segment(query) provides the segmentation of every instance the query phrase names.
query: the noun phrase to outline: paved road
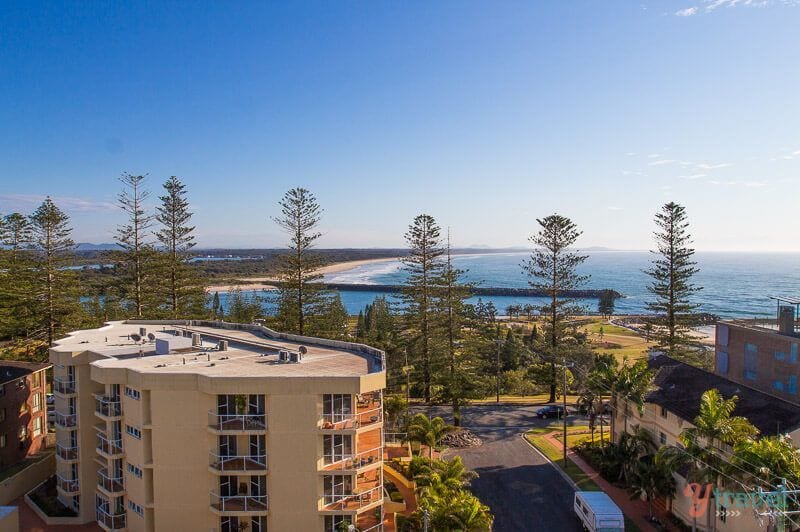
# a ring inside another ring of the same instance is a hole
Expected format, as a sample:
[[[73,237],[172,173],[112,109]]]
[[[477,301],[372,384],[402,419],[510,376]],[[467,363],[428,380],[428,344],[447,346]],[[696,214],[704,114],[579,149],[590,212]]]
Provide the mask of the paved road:
[[[462,456],[466,466],[476,471],[480,476],[472,482],[472,489],[479,498],[490,507],[495,517],[495,532],[502,532],[581,532],[582,528],[572,511],[573,488],[549,463],[523,440],[520,433],[529,428],[547,423],[534,417],[536,407],[525,407],[510,405],[482,405],[465,408],[461,423],[485,440],[482,446],[466,449],[448,450],[444,456],[456,454]],[[430,407],[423,410],[432,415],[439,415],[448,420],[449,409],[441,407]]]

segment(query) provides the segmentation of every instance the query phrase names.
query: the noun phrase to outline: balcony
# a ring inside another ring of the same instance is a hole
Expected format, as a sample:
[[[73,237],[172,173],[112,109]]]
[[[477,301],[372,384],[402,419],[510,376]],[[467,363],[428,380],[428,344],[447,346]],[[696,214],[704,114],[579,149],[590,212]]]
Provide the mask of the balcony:
[[[219,414],[209,410],[208,417],[208,426],[211,431],[218,434],[239,433],[262,433],[266,431],[267,423],[265,414]]]
[[[210,505],[213,512],[219,515],[266,515],[268,508],[268,501],[266,495],[257,496],[253,495],[242,495],[222,496],[216,493],[212,492]]]
[[[66,414],[56,411],[55,414],[55,423],[56,427],[61,429],[68,430],[75,430],[77,427],[77,414]]]
[[[97,452],[107,458],[117,458],[123,455],[124,453],[121,439],[109,440],[103,431],[97,434]]]
[[[321,425],[322,430],[340,430],[357,429],[371,426],[381,422],[383,414],[382,405],[374,408],[357,409],[357,413],[341,413],[323,414]]]
[[[338,457],[325,455],[325,464],[322,468],[323,471],[357,470],[372,465],[380,464],[382,460],[383,448],[379,446],[372,449],[355,454],[347,455]]]
[[[68,447],[60,443],[56,443],[56,454],[59,459],[66,461],[73,461],[78,460],[78,447]]]
[[[126,514],[123,512],[115,514],[112,514],[100,508],[96,508],[96,518],[97,522],[104,530],[111,531],[124,530],[126,527]]]
[[[110,496],[118,496],[125,492],[123,476],[114,478],[109,476],[107,468],[102,468],[98,470],[98,487],[104,491]]]
[[[54,377],[53,382],[53,389],[54,393],[63,396],[75,395],[76,391],[76,384],[74,380],[68,377]]]
[[[212,451],[209,454],[209,467],[212,472],[227,474],[263,474],[267,469],[267,458],[266,454],[256,455],[220,455]]]
[[[322,510],[326,511],[343,512],[354,512],[377,504],[383,502],[383,486],[377,486],[370,489],[354,489],[352,493],[346,494],[324,494],[322,502]]]
[[[384,520],[383,511],[380,515],[376,516],[374,512],[365,512],[359,515],[358,515],[355,523],[357,530],[361,532],[383,532],[384,528]]]
[[[79,481],[76,479],[69,479],[62,477],[59,473],[56,476],[56,484],[58,489],[62,492],[67,495],[74,495],[79,493]]]
[[[102,418],[108,419],[121,417],[122,413],[120,398],[116,397],[111,397],[103,395],[95,394],[95,414]]]

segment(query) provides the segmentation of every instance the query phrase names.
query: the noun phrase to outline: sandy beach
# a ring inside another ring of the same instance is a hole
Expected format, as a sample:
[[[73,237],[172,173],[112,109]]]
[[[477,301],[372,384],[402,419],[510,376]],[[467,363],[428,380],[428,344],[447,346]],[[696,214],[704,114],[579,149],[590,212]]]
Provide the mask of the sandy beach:
[[[225,292],[237,288],[244,290],[275,290],[276,277],[250,277],[236,279],[236,283],[212,285],[207,288],[207,292]],[[351,270],[358,267],[369,264],[387,262],[398,260],[396,257],[387,258],[369,259],[348,261],[329,264],[318,270],[318,273],[325,275],[339,273]]]

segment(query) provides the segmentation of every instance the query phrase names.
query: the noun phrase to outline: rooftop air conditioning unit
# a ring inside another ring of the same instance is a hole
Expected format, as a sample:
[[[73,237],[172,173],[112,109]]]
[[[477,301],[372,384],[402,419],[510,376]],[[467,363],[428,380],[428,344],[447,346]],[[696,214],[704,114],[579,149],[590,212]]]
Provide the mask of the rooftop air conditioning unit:
[[[279,353],[279,361],[283,362],[287,362],[289,359],[289,352],[286,350],[280,350]]]
[[[228,341],[226,340],[220,340],[218,344],[218,350],[221,351],[227,351],[228,349]]]
[[[296,363],[300,362],[300,358],[301,356],[299,353],[295,352],[291,352],[292,353],[289,353],[291,362]]]

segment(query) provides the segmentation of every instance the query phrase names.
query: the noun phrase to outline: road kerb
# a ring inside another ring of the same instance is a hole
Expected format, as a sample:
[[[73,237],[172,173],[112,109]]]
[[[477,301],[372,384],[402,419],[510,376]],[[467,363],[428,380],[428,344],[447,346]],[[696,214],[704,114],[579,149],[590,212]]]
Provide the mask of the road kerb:
[[[525,433],[520,433],[519,435],[525,443],[527,443],[530,447],[550,464],[572,487],[575,491],[579,491],[577,484],[574,481],[565,471],[550,459],[525,437]]]

